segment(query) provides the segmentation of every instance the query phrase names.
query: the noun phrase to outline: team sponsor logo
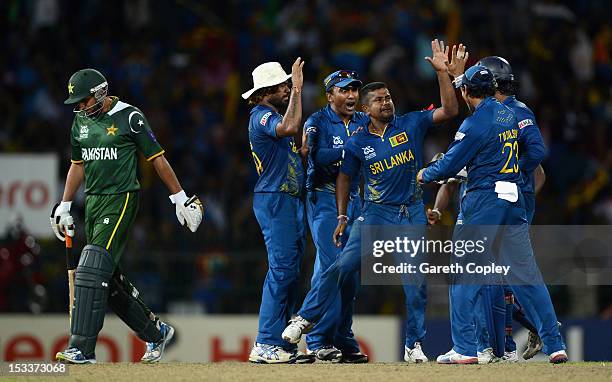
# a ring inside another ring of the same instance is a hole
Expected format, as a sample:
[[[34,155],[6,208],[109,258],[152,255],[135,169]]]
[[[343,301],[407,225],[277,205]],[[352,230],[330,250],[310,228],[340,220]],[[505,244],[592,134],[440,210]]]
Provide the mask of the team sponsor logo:
[[[338,136],[333,136],[333,148],[341,148],[344,143],[342,138]]]
[[[391,147],[395,147],[397,146],[405,143],[408,142],[408,138],[406,132],[403,132],[401,133],[391,137],[389,140],[390,144],[391,142]]]
[[[365,146],[367,147],[362,148],[365,156],[365,160],[368,160],[376,156],[376,153],[374,149],[370,146]]]
[[[317,127],[315,126],[309,126],[306,130],[307,135],[309,133],[315,133],[317,131]]]
[[[465,137],[465,133],[459,132],[460,131],[456,132],[454,139],[458,141],[460,141]]]
[[[534,125],[534,121],[531,119],[525,119],[519,122],[518,121],[518,125],[519,129],[523,129],[525,127],[530,125]]]
[[[82,154],[82,158],[84,161],[101,160],[118,160],[117,148],[106,148],[81,148]]]
[[[272,114],[272,112],[268,112],[264,114],[260,120],[260,124],[264,126],[265,126],[269,118]]]
[[[80,128],[79,137],[80,141],[82,139],[87,139],[88,137],[88,127],[87,125],[82,125]]]

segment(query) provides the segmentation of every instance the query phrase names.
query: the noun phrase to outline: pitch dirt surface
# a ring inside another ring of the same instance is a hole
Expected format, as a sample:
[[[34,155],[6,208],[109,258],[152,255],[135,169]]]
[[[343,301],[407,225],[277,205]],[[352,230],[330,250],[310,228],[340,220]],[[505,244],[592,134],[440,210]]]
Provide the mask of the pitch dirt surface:
[[[246,363],[228,362],[195,364],[185,363],[164,363],[149,365],[122,363],[106,363],[82,366],[70,366],[68,377],[57,378],[21,377],[14,380],[23,381],[61,380],[76,381],[173,381],[310,381],[340,381],[344,382],[363,381],[371,382],[412,381],[468,381],[472,382],[529,381],[585,381],[589,382],[604,381],[612,381],[612,363],[595,362],[589,363],[570,363],[562,365],[553,365],[546,363],[493,364],[489,365],[439,365],[432,363],[421,365],[398,363],[377,363],[362,365],[346,365],[317,363],[309,365],[257,365]]]

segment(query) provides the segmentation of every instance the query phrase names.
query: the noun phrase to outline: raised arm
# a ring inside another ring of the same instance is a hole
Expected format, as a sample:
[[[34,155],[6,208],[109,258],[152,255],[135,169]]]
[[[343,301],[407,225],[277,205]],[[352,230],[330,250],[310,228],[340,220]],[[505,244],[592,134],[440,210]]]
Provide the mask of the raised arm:
[[[289,103],[285,114],[281,123],[276,126],[276,136],[279,137],[295,136],[299,133],[301,125],[302,113],[302,102],[301,95],[303,83],[303,70],[304,62],[298,57],[292,66],[292,72],[291,76],[292,82],[292,87],[290,93]]]
[[[448,49],[450,48],[444,46],[444,42],[436,39],[431,42],[432,48],[432,57],[424,57],[432,66],[436,73],[438,80],[440,92],[441,107],[435,110],[433,114],[433,124],[439,124],[445,122],[455,117],[458,113],[458,104],[454,89],[448,73]]]

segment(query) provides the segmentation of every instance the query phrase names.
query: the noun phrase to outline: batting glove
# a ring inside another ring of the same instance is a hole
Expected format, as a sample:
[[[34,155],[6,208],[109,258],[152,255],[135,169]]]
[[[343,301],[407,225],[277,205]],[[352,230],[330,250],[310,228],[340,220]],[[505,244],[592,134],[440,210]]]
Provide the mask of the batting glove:
[[[195,232],[199,226],[202,220],[204,211],[202,203],[195,195],[189,198],[188,199],[183,189],[179,192],[169,196],[170,200],[176,207],[176,215],[178,220],[181,225],[187,225],[191,232]]]
[[[65,234],[73,238],[75,233],[73,217],[70,214],[70,210],[72,201],[64,201],[56,203],[51,212],[50,219],[51,228],[58,239],[65,242]]]

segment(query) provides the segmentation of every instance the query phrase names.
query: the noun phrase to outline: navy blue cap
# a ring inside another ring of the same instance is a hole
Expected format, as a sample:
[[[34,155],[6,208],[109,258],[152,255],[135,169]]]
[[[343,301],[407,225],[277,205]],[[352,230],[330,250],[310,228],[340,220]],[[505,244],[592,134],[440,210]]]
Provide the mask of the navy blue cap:
[[[469,88],[481,88],[496,87],[496,82],[493,75],[490,70],[486,67],[481,65],[474,65],[466,70],[464,74],[458,77],[454,80],[454,84],[455,88],[459,88],[464,85]]]
[[[328,75],[323,82],[325,87],[326,92],[328,92],[335,86],[340,88],[344,88],[351,85],[361,88],[362,84],[356,71],[342,70],[338,70]]]

